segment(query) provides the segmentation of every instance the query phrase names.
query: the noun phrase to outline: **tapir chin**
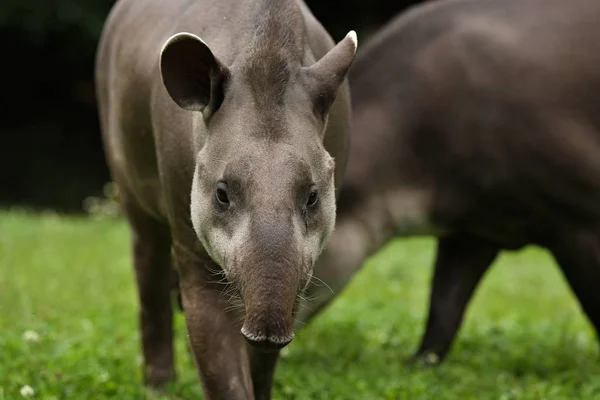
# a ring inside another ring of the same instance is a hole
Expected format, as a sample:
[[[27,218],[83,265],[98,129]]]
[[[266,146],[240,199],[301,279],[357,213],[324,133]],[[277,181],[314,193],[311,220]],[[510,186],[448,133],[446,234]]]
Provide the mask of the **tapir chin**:
[[[145,382],[156,387],[175,378],[173,347],[171,295],[171,264],[177,272],[189,340],[207,399],[269,399],[278,351],[294,338],[294,315],[313,272],[313,267],[334,228],[338,188],[345,170],[349,146],[350,104],[346,75],[358,46],[354,30],[336,44],[301,0],[118,0],[110,12],[101,37],[96,59],[96,79],[100,121],[107,160],[131,230],[133,254],[139,298]]]
[[[395,236],[430,235],[438,239],[427,326],[414,360],[443,361],[459,328],[466,307],[479,281],[501,250],[516,250],[531,244],[550,250],[597,333],[600,328],[600,131],[600,2],[585,0],[450,0],[428,2],[397,16],[363,45],[349,72],[352,101],[352,146],[337,210],[336,229],[314,270],[337,294],[367,258]],[[298,319],[305,322],[334,297],[325,285],[312,287],[313,311],[303,309]]]

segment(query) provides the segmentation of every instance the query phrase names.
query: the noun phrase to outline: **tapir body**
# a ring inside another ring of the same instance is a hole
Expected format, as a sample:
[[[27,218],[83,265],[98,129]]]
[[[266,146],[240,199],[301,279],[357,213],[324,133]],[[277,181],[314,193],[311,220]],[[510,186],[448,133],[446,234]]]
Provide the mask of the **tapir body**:
[[[419,5],[400,15],[363,44],[349,73],[353,110],[352,147],[338,207],[336,230],[314,270],[337,294],[367,258],[395,236],[430,235],[437,237],[437,250],[427,326],[416,356],[431,360],[443,360],[460,325],[466,305],[482,276],[501,250],[516,250],[532,243],[547,248],[552,253],[593,326],[600,329],[600,105],[600,3],[586,0],[448,0]],[[310,294],[319,305],[299,316],[304,322],[332,299],[333,293],[323,286]]]
[[[350,105],[346,73],[354,57],[358,41],[353,30],[337,45],[301,1],[289,0],[120,0],[114,5],[104,28],[97,53],[96,78],[100,119],[107,160],[132,232],[134,261],[139,295],[145,381],[156,387],[174,379],[171,303],[171,259],[177,272],[189,338],[207,399],[269,399],[278,350],[293,339],[293,320],[299,301],[311,278],[313,266],[334,228],[336,195],[345,169],[349,143]]]

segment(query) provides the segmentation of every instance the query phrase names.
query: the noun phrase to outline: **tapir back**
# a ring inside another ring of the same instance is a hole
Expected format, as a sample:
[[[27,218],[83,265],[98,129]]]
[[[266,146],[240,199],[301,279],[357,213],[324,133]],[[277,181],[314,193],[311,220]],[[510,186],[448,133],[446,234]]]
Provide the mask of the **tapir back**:
[[[350,72],[355,131],[349,168],[347,175],[348,189],[368,193],[370,188],[388,186],[395,192],[403,193],[406,207],[406,192],[420,192],[422,208],[416,211],[433,228],[426,228],[428,234],[457,228],[477,231],[509,246],[518,246],[531,241],[539,241],[547,231],[543,224],[582,223],[591,217],[600,221],[600,118],[595,110],[600,99],[600,42],[592,38],[600,37],[600,4],[584,0],[566,2],[559,0],[454,0],[445,2],[433,2],[417,7],[393,20],[367,43]],[[396,226],[405,226],[409,218],[401,214]],[[401,233],[413,233],[413,228],[399,229]]]

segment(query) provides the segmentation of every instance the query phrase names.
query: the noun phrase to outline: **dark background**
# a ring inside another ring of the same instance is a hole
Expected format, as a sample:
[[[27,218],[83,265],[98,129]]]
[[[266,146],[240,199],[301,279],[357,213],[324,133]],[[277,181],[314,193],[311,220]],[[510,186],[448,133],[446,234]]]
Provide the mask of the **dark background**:
[[[0,60],[0,206],[18,205],[33,208],[50,208],[65,212],[82,212],[82,200],[88,196],[101,195],[103,186],[110,179],[104,160],[97,119],[93,80],[93,65],[97,41],[106,16],[114,1],[108,0],[46,0],[42,1],[2,0],[0,4],[0,48],[3,55]],[[363,43],[370,33],[407,7],[420,0],[341,0],[306,0],[307,4],[337,42],[351,29],[355,29]]]

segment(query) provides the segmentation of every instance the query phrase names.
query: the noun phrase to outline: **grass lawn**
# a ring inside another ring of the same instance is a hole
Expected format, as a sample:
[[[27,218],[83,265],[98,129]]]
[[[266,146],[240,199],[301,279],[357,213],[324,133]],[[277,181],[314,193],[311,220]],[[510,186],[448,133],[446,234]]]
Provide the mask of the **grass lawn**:
[[[480,286],[446,363],[435,369],[407,368],[405,360],[417,346],[425,320],[434,241],[427,239],[396,240],[372,258],[330,308],[299,333],[293,343],[284,350],[277,372],[273,398],[279,399],[600,399],[600,365],[594,333],[548,253],[536,248],[502,255]],[[141,384],[141,354],[138,342],[135,289],[129,251],[129,233],[122,220],[96,220],[12,211],[0,213],[0,400],[23,398],[25,384],[33,389],[35,399],[166,399],[146,392]],[[196,399],[202,396],[193,365],[185,348],[183,317],[177,315],[178,382],[169,389],[172,399]]]

